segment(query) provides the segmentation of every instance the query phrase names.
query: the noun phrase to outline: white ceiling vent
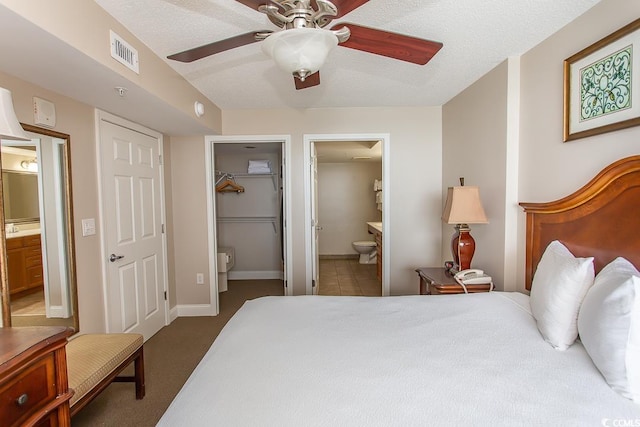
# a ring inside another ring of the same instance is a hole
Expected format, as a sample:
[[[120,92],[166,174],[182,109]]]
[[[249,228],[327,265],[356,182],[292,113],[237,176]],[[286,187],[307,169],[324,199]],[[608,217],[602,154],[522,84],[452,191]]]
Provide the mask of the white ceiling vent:
[[[114,32],[110,30],[111,52],[112,57],[139,75],[138,51],[134,48],[118,35]]]

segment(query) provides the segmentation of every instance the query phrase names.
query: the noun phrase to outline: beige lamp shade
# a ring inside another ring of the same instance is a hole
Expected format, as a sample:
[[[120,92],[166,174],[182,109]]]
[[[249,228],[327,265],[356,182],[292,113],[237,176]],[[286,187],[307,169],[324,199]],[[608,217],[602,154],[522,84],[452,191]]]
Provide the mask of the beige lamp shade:
[[[19,140],[31,140],[25,133],[16,116],[13,106],[11,92],[4,88],[0,88],[0,139]]]
[[[486,224],[488,221],[480,199],[479,190],[477,186],[460,186],[456,187],[448,187],[447,198],[442,216],[442,220],[449,224]]]

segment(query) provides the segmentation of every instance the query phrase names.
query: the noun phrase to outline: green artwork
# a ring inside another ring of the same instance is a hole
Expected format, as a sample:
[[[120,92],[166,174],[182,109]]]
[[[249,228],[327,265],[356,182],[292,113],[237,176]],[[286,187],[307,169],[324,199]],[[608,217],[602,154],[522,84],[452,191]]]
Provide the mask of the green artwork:
[[[580,120],[581,122],[611,114],[631,107],[632,45],[625,48],[581,69],[580,74],[581,90],[580,94],[581,108]]]

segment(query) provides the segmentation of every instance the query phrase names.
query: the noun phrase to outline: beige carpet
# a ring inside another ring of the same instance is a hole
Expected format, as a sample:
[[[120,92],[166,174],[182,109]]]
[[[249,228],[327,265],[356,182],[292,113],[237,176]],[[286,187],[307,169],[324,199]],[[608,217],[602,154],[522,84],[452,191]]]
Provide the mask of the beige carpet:
[[[134,385],[130,383],[113,383],[72,419],[72,427],[93,426],[154,426],[160,418],[197,364],[206,352],[224,325],[246,300],[268,295],[283,295],[283,285],[281,280],[264,280],[260,281],[229,281],[229,291],[220,294],[220,314],[216,317],[190,317],[178,318],[170,325],[164,328],[146,342],[144,347],[145,357],[146,397],[140,401],[135,399]]]

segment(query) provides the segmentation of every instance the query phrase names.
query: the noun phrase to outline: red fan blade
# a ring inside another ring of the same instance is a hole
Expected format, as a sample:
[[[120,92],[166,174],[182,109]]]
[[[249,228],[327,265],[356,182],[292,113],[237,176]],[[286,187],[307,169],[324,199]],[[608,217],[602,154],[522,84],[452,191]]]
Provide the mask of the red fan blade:
[[[366,52],[384,56],[421,65],[425,64],[442,48],[443,44],[439,42],[432,41],[361,26],[349,23],[341,23],[333,26],[332,30],[336,30],[344,26],[350,28],[351,34],[348,40],[339,45],[342,46]]]
[[[336,6],[338,10],[338,15],[332,19],[339,18],[347,14],[353,10],[363,5],[370,0],[332,0],[332,3]]]
[[[253,43],[260,40],[255,37],[261,33],[270,33],[271,31],[266,30],[247,33],[223,40],[215,42],[191,49],[175,54],[169,56],[166,58],[182,62],[192,62],[199,59],[218,53],[238,47]]]
[[[307,78],[303,81],[302,81],[296,77],[294,77],[295,85],[297,90],[305,89],[311,87],[316,86],[320,84],[320,76],[319,71],[317,72],[306,77]]]

